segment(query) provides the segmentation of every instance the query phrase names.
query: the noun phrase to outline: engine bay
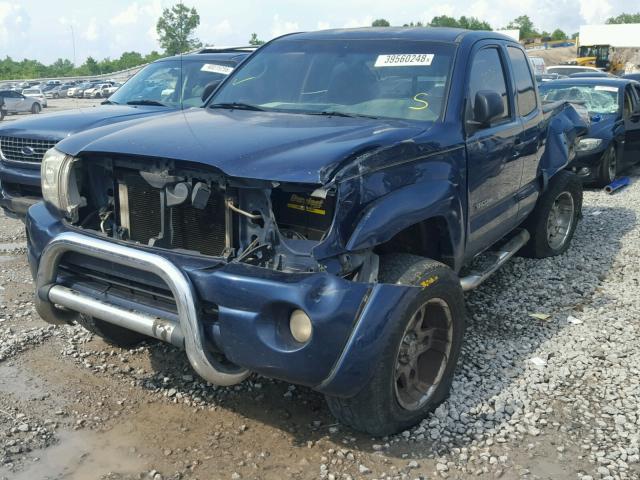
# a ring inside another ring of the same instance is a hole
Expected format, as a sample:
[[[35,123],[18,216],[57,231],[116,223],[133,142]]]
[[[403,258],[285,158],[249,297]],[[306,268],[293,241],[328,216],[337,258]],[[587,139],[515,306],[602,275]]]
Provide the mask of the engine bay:
[[[77,226],[115,239],[153,247],[223,258],[227,261],[239,262],[284,271],[320,271],[324,268],[312,257],[312,249],[325,237],[331,226],[335,207],[335,191],[322,189],[314,185],[282,184],[275,182],[235,180],[214,171],[207,171],[188,164],[179,166],[168,160],[93,157],[78,160],[74,166],[77,191],[82,200],[73,223]]]

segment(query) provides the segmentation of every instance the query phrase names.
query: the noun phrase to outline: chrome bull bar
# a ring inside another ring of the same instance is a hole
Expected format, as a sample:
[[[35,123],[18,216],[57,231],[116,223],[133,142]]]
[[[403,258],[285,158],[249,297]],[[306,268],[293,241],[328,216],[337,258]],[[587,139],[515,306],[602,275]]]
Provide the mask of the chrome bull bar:
[[[197,301],[189,278],[171,262],[162,256],[72,232],[66,232],[55,237],[45,248],[40,259],[36,280],[35,308],[45,321],[55,324],[71,323],[80,312],[109,323],[178,345],[183,344],[189,361],[196,372],[204,379],[215,385],[228,386],[242,382],[249,374],[248,370],[232,369],[216,360],[205,348],[204,331],[198,317]],[[67,252],[75,252],[157,275],[166,283],[173,295],[178,310],[179,326],[167,320],[118,307],[56,284],[60,259]],[[60,310],[56,305],[66,308]]]

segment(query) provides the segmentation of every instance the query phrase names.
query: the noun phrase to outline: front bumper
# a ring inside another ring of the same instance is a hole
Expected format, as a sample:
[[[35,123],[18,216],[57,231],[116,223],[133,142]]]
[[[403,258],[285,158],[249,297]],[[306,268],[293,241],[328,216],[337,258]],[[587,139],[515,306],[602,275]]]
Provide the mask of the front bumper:
[[[597,179],[602,162],[602,160],[608,146],[590,151],[578,152],[577,151],[575,159],[571,162],[571,169],[576,173],[583,183],[589,183]]]
[[[0,161],[0,207],[4,209],[10,216],[24,218],[29,207],[38,202],[42,199],[40,195],[40,164],[19,166]],[[22,190],[28,191],[25,195]]]
[[[184,296],[194,313],[196,326],[233,364],[264,375],[311,387],[323,393],[347,397],[356,394],[372,375],[388,336],[387,332],[419,292],[419,288],[384,284],[367,284],[347,281],[326,273],[285,273],[241,264],[227,263],[219,259],[122,243],[77,230],[58,220],[41,202],[30,209],[27,217],[28,257],[34,278],[41,278],[40,259],[47,246],[57,244],[71,234],[99,247],[95,254],[81,252],[82,267],[90,272],[105,269],[145,281],[155,282],[143,268],[134,268],[135,261],[121,265],[116,257],[104,259],[99,249],[116,250],[119,257],[132,259],[152,255],[185,278],[186,292],[174,292],[174,298]],[[303,309],[313,321],[313,335],[307,344],[298,344],[287,335],[289,315],[295,309]],[[119,300],[105,289],[90,293],[94,300],[104,302],[125,312],[134,310],[148,316],[158,316],[158,310],[142,303],[132,304],[132,298]],[[179,307],[176,315],[166,315],[163,321],[174,322],[173,329],[180,331],[173,338],[184,338],[184,347],[194,368],[204,377],[193,360],[190,342],[204,350],[203,338],[195,338],[184,323]],[[39,284],[39,300],[52,308],[54,303],[47,295],[52,285]],[[84,287],[66,282],[64,275],[53,276],[53,283],[79,292]],[[48,257],[46,253],[43,269],[49,270]],[[210,319],[212,309],[216,318]]]

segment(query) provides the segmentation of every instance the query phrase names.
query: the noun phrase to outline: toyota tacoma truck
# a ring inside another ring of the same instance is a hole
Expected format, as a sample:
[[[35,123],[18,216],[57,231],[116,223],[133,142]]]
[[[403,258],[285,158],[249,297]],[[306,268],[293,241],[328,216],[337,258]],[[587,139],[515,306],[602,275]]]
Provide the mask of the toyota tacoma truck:
[[[145,67],[99,107],[77,109],[25,119],[0,126],[0,206],[9,216],[23,218],[28,208],[42,199],[40,183],[40,163],[45,152],[61,140],[73,134],[95,127],[163,114],[185,108],[201,106],[214,87],[253,51],[255,47],[220,48],[206,48],[188,55],[163,58]]]
[[[42,165],[43,202],[30,207],[27,218],[28,255],[36,286],[36,308],[44,320],[56,324],[77,322],[112,344],[128,347],[150,337],[182,347],[195,371],[212,384],[228,386],[241,382],[252,372],[313,388],[326,396],[331,411],[345,424],[375,435],[387,435],[416,423],[448,396],[466,327],[463,292],[477,286],[516,252],[539,258],[560,255],[568,248],[581,212],[582,183],[566,168],[587,125],[568,103],[542,105],[524,49],[518,43],[498,33],[432,28],[330,30],[288,35],[266,44],[228,76],[204,107],[129,124],[105,126],[75,135],[45,153]]]

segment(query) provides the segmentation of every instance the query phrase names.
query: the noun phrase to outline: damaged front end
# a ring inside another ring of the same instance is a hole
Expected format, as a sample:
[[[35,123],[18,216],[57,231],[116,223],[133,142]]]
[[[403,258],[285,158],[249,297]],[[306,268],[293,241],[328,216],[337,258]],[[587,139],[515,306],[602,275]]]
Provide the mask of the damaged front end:
[[[366,340],[372,347],[381,337],[369,337],[387,325],[399,304],[410,301],[415,289],[377,283],[377,256],[371,248],[318,259],[313,253],[330,240],[334,216],[339,202],[337,189],[314,185],[235,179],[202,165],[159,159],[89,156],[78,159],[54,151],[43,163],[43,186],[47,203],[31,208],[27,221],[29,256],[37,286],[36,308],[42,317],[53,323],[70,323],[77,314],[89,315],[183,347],[197,372],[213,384],[228,385],[242,381],[251,370],[337,395],[352,395],[367,377],[363,372],[375,356],[375,348],[351,358]]]
[[[320,272],[330,270],[334,273],[349,277],[360,265],[349,264],[350,271],[335,267],[331,262],[320,263],[313,256],[313,249],[325,239],[330,229],[336,206],[336,188],[325,189],[318,185],[292,184],[230,178],[214,170],[209,171],[187,165],[177,165],[175,161],[107,158],[98,157],[74,161],[69,174],[72,198],[69,218],[72,224],[114,239],[141,245],[220,258],[226,262],[246,264],[283,272]]]

